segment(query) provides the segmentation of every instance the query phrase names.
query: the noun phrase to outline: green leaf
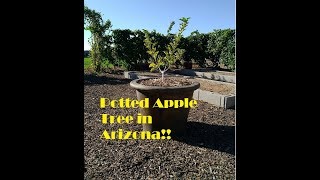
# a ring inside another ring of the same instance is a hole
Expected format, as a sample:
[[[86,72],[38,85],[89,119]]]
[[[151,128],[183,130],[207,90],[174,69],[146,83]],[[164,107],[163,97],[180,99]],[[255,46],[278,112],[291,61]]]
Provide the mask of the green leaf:
[[[155,67],[157,65],[154,63],[152,63],[148,66],[151,68]]]

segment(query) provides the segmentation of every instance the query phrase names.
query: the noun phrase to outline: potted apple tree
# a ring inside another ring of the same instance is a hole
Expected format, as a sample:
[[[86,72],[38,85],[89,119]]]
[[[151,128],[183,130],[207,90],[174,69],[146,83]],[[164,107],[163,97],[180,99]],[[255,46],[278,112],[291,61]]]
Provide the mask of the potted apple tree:
[[[160,53],[157,49],[157,42],[155,42],[150,37],[148,31],[144,30],[145,36],[144,44],[148,50],[147,52],[150,56],[149,62],[151,71],[158,69],[162,73],[162,78],[153,78],[137,79],[130,82],[130,86],[137,90],[136,91],[138,100],[142,100],[149,97],[150,108],[140,108],[140,113],[145,116],[152,116],[152,124],[143,124],[143,131],[159,131],[162,129],[171,129],[171,135],[180,135],[186,133],[186,125],[190,107],[186,108],[185,106],[177,108],[172,107],[170,108],[165,108],[153,107],[153,106],[159,98],[162,103],[166,100],[180,100],[184,101],[187,99],[192,100],[194,90],[198,89],[201,85],[197,82],[193,82],[183,77],[164,77],[164,73],[175,65],[176,62],[181,60],[184,50],[177,48],[182,37],[182,34],[187,27],[189,18],[184,17],[179,20],[181,21],[179,31],[175,34],[170,43],[166,46],[166,50]],[[167,33],[169,34],[175,22],[172,22],[169,27]]]

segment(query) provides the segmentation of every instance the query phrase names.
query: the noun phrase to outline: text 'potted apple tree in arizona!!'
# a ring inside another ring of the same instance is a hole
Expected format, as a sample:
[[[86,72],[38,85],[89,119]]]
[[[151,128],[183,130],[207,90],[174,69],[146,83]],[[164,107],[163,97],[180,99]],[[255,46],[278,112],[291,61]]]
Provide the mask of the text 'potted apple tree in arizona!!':
[[[143,131],[159,131],[162,129],[170,129],[172,135],[183,135],[186,131],[187,120],[189,112],[189,108],[186,104],[192,100],[193,92],[201,86],[198,82],[194,82],[182,77],[164,77],[164,73],[173,66],[176,62],[181,60],[184,50],[177,48],[182,37],[182,33],[187,27],[189,18],[184,17],[179,20],[181,21],[178,33],[174,35],[172,41],[166,46],[166,50],[160,53],[157,49],[157,42],[153,42],[149,35],[148,31],[144,30],[145,36],[145,45],[148,50],[147,52],[151,57],[149,61],[151,69],[151,71],[157,69],[161,72],[162,76],[161,78],[153,78],[137,79],[130,82],[130,86],[136,89],[137,96],[138,100],[144,100],[145,98],[149,98],[150,108],[140,108],[140,113],[145,116],[152,116],[152,124],[143,124]],[[178,102],[179,106],[177,107],[162,108],[154,105],[159,99],[163,104],[165,100],[170,100]],[[175,22],[172,22],[169,27],[167,33],[169,34]]]

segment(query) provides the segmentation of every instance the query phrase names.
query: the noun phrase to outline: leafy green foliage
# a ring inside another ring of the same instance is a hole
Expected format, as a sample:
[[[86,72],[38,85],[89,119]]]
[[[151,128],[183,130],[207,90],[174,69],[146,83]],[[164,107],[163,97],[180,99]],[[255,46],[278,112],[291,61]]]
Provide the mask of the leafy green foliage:
[[[108,60],[106,60],[102,62],[101,67],[103,70],[110,69],[114,68],[114,65]]]
[[[87,69],[91,68],[92,66],[92,62],[90,58],[84,58],[84,68]]]
[[[146,49],[144,46],[144,34],[143,32],[139,30],[135,31],[132,31],[128,29],[123,30],[119,29],[115,29],[117,30],[113,30],[112,34],[113,40],[113,58],[116,59],[117,63],[121,63],[125,68],[130,70],[137,69],[142,62],[143,64],[143,60],[147,59],[148,58],[148,54],[146,53]]]
[[[224,30],[214,30],[211,34],[210,32],[208,43],[208,51],[212,56],[215,61],[217,61],[226,66],[230,69],[233,70],[235,69],[235,30],[230,29],[226,29]]]
[[[182,34],[186,28],[187,27],[189,18],[184,17],[179,20],[181,21],[178,33],[172,36],[170,32],[175,22],[171,22],[167,32],[167,38],[171,41],[166,45],[166,49],[163,51],[159,51],[158,47],[158,41],[155,41],[155,38],[151,38],[150,34],[147,30],[143,30],[145,35],[145,37],[144,44],[147,49],[147,53],[152,57],[149,60],[151,71],[155,71],[153,70],[159,69],[162,74],[169,69],[177,62],[175,61],[180,61],[185,51],[186,50],[178,48],[179,43],[180,43],[182,36]]]
[[[111,20],[103,21],[100,13],[85,6],[84,11],[85,29],[91,31],[91,36],[89,42],[91,46],[90,56],[92,64],[90,65],[96,72],[100,72],[103,68],[112,68],[110,64],[124,68],[128,70],[141,70],[141,68],[147,69],[149,62],[149,67],[152,71],[157,70],[165,72],[174,65],[177,67],[182,64],[181,60],[188,62],[194,61],[202,67],[205,67],[205,59],[211,59],[216,65],[220,64],[223,65],[231,70],[235,70],[235,30],[228,29],[222,30],[214,30],[213,32],[204,34],[197,31],[192,32],[188,37],[184,38],[182,34],[187,26],[189,18],[181,18],[179,31],[175,34],[170,33],[175,23],[174,21],[171,22],[165,35],[158,33],[154,30],[150,32],[143,30],[137,30],[133,31],[128,29],[119,29],[111,30]]]
[[[223,64],[229,69],[233,71],[235,70],[235,37],[234,35],[229,38],[228,39],[226,46],[223,49],[221,55],[221,60],[222,64]]]
[[[117,59],[116,58],[115,63],[117,66],[127,70],[131,70],[132,68],[131,69],[131,64],[125,60],[121,59]]]
[[[209,36],[209,34],[206,34],[200,33],[197,31],[195,31],[191,33],[191,35],[186,38],[183,38],[182,41],[181,45],[183,49],[187,50],[186,51],[183,58],[185,62],[186,61],[189,62],[193,60],[197,63],[202,67],[206,66],[205,65],[205,60],[206,58],[210,58],[210,54],[207,51],[207,47]]]
[[[84,6],[84,16],[85,30],[89,30],[91,32],[91,36],[89,42],[91,45],[91,51],[90,53],[92,62],[94,69],[97,73],[101,71],[101,66],[102,62],[106,59],[105,52],[105,48],[108,43],[109,42],[105,40],[109,38],[105,36],[106,31],[110,29],[111,27],[111,21],[109,20],[108,19],[105,23],[103,20],[100,13],[90,9],[86,6]]]

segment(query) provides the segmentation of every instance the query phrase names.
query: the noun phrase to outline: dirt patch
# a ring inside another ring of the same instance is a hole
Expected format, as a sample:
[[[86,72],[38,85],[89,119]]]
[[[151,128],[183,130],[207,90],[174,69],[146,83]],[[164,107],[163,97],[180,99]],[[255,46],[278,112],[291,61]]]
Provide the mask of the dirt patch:
[[[188,80],[190,79],[175,77],[166,77],[165,77],[163,82],[162,79],[163,78],[159,78],[143,80],[140,81],[142,85],[148,86],[152,86],[169,87],[180,87],[189,85],[193,84],[193,81]]]
[[[221,83],[215,81],[203,80],[196,78],[198,79],[193,79],[190,81],[195,81],[200,83],[200,89],[203,90],[207,91],[214,92],[224,95],[235,94],[235,89],[234,85],[225,84]]]
[[[198,68],[196,69],[192,69],[192,71],[197,72],[202,72],[215,74],[219,75],[223,75],[234,76],[235,74],[235,72],[226,71],[216,70],[209,69],[203,68]]]
[[[119,115],[136,117],[139,109],[99,108],[99,98],[103,97],[111,99],[119,99],[123,97],[127,98],[136,99],[136,93],[134,89],[129,86],[130,80],[124,79],[123,75],[114,75],[106,74],[97,76],[93,75],[85,75],[84,94],[84,156],[85,162],[84,179],[193,179],[235,179],[235,110],[220,108],[202,101],[198,101],[198,107],[190,110],[187,127],[187,135],[178,139],[164,140],[112,140],[110,141],[100,138],[104,130],[108,131],[122,129],[127,130],[138,131],[142,131],[142,125],[134,124],[101,124],[101,114]]]
[[[225,75],[229,76],[233,76],[236,74],[233,72],[229,72],[219,71],[215,71],[217,72],[213,72],[212,74]]]
[[[137,71],[136,73],[139,75],[146,76],[157,77],[161,77],[161,73],[157,73],[147,72],[141,72]]]
[[[137,71],[138,72],[134,72],[139,76],[137,77],[151,77],[160,78],[162,77],[161,73],[151,72],[147,71],[149,72],[145,72]],[[172,73],[170,73],[166,72],[164,75],[165,79],[167,77],[176,77],[180,76],[183,77],[183,76]]]

